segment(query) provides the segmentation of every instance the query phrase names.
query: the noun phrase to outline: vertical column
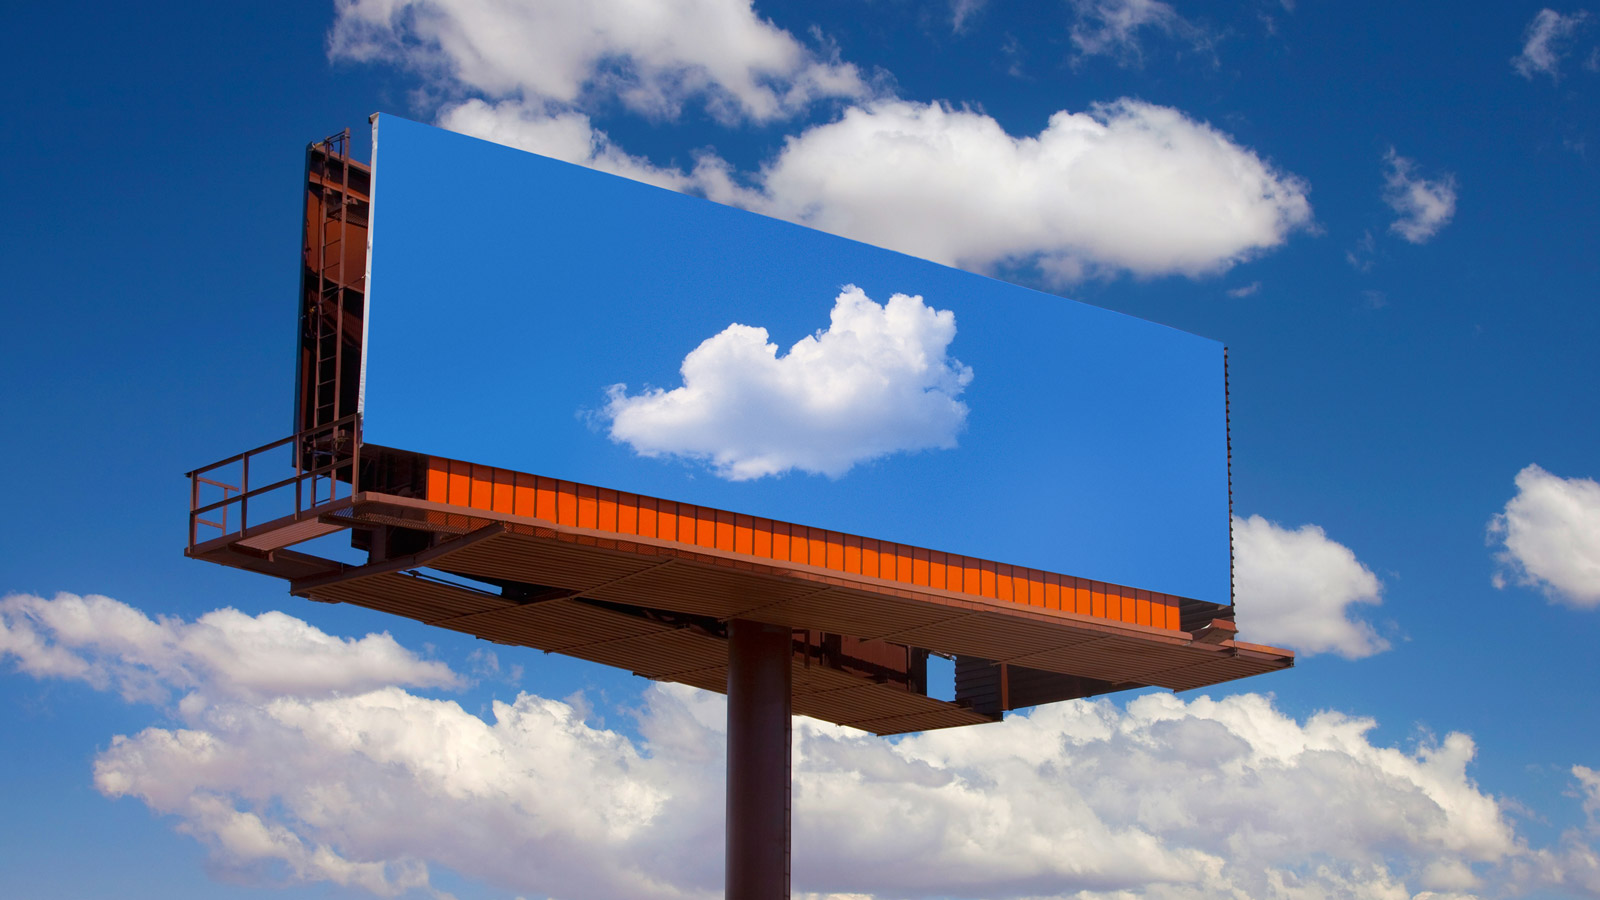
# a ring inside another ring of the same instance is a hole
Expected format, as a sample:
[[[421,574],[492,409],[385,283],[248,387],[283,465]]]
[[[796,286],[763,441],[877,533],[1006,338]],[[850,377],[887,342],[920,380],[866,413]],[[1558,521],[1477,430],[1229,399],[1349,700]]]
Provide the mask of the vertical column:
[[[727,799],[726,810],[726,899],[731,900],[786,900],[790,895],[791,700],[792,633],[789,628],[736,619],[729,622]]]

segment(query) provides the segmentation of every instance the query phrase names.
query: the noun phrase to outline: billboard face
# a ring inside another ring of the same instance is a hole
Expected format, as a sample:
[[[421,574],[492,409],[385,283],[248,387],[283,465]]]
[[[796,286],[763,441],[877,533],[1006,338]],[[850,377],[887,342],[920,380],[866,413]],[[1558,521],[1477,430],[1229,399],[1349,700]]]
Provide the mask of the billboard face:
[[[365,438],[369,443],[833,529],[1214,602],[1229,603],[1229,534],[1223,348],[1216,341],[720,205],[384,115],[376,127],[363,405]]]

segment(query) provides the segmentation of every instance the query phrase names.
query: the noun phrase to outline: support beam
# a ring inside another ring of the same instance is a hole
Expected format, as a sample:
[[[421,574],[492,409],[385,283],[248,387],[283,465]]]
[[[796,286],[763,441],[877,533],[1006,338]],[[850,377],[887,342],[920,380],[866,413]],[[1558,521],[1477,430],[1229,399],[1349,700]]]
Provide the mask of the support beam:
[[[416,553],[377,561],[358,566],[339,564],[336,569],[308,577],[291,580],[290,595],[307,597],[312,590],[345,581],[426,566],[437,559],[506,532],[504,524],[495,522]]]
[[[792,633],[790,628],[736,619],[729,622],[727,803],[726,808],[726,899],[731,900],[786,900],[790,896],[791,682]]]

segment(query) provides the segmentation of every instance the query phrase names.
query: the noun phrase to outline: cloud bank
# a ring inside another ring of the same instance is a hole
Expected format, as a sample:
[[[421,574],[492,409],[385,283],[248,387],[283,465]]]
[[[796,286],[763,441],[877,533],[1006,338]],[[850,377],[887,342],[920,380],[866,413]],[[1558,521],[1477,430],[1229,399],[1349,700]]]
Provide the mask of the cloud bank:
[[[1516,494],[1491,521],[1488,528],[1490,540],[1502,547],[1497,557],[1502,569],[1493,576],[1497,588],[1513,583],[1540,588],[1552,601],[1581,609],[1600,608],[1600,483],[1588,478],[1561,478],[1531,463],[1515,476]]]
[[[718,476],[733,480],[747,480],[796,470],[838,478],[859,463],[899,452],[954,447],[969,410],[958,398],[974,374],[947,353],[957,331],[953,312],[929,308],[920,296],[894,295],[883,306],[871,300],[861,289],[847,284],[834,301],[829,328],[803,338],[782,355],[764,328],[733,324],[688,353],[681,366],[682,386],[668,390],[657,388],[630,395],[624,385],[612,385],[602,414],[612,439],[647,457],[674,456],[707,462]]]
[[[1381,582],[1349,549],[1328,537],[1319,526],[1308,524],[1295,529],[1285,528],[1256,514],[1247,518],[1234,516],[1235,590],[1242,632],[1248,640],[1291,647],[1303,654],[1332,653],[1353,660],[1385,651],[1391,646],[1368,623],[1355,617],[1356,606],[1381,604]]]
[[[1582,853],[1594,854],[1592,836],[1575,832],[1555,849],[1528,851],[1498,802],[1470,779],[1475,744],[1463,734],[1419,735],[1409,750],[1372,743],[1374,721],[1326,711],[1298,721],[1258,694],[1186,700],[1155,693],[1127,702],[1077,701],[1044,707],[992,725],[885,740],[804,718],[796,721],[794,872],[798,891],[880,897],[1073,897],[1083,900],[1169,900],[1229,896],[1282,900],[1336,896],[1387,898],[1583,883]],[[452,701],[423,698],[392,685],[338,692],[231,692],[200,681],[197,702],[179,705],[173,721],[115,738],[94,760],[93,782],[105,796],[135,798],[208,847],[212,864],[244,882],[336,883],[381,896],[437,894],[431,870],[444,867],[502,890],[585,900],[716,897],[720,892],[725,710],[719,695],[660,685],[645,690],[636,739],[591,724],[579,706],[526,694],[476,717]],[[38,646],[103,671],[145,665],[169,691],[191,689],[182,647],[165,643],[157,654],[73,637],[148,618],[121,603],[60,595],[53,599],[7,597],[0,609],[8,628],[26,617]],[[335,638],[287,616],[282,651],[295,658],[365,658],[364,641]],[[229,646],[250,644],[254,619],[210,614],[194,622],[167,621],[179,633],[209,621]],[[1581,808],[1594,816],[1593,771],[1577,766]]]
[[[1447,174],[1437,179],[1426,179],[1417,174],[1414,161],[1401,156],[1391,147],[1383,158],[1386,166],[1384,200],[1398,217],[1390,226],[1390,230],[1413,244],[1425,243],[1440,231],[1452,218],[1456,209],[1457,189],[1454,175]]]

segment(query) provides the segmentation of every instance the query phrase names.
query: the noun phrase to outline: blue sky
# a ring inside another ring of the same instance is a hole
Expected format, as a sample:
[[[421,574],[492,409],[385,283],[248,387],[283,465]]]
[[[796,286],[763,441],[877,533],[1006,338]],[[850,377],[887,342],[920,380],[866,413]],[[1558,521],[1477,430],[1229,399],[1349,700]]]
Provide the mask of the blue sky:
[[[1600,602],[1600,429],[1596,409],[1600,223],[1600,9],[1532,3],[1396,11],[1389,4],[1084,2],[1041,3],[637,4],[619,1],[577,5],[446,2],[120,8],[64,3],[13,13],[4,42],[7,327],[0,338],[7,510],[0,568],[1,877],[16,896],[713,896],[720,876],[720,713],[717,701],[589,667],[288,598],[278,583],[183,560],[184,470],[281,436],[287,428],[302,146],[383,109],[775,215],[1171,325],[1230,347],[1241,632],[1301,649],[1295,671],[1190,696],[1066,704],[983,728],[887,742],[814,725],[797,729],[796,892],[882,896],[1600,896],[1600,758],[1593,721]]]

